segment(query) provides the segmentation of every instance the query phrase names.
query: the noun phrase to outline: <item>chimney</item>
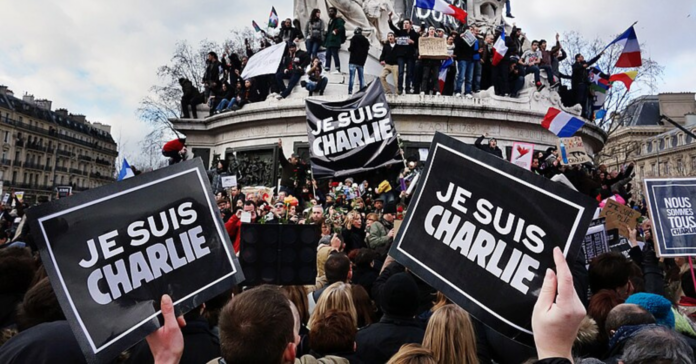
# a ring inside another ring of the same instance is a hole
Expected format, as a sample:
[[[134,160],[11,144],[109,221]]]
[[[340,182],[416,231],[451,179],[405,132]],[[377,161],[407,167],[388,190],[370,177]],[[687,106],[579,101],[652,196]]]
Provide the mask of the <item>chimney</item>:
[[[84,115],[78,114],[72,115],[74,114],[70,114],[70,119],[77,122],[81,123],[85,123],[86,121],[86,116]]]
[[[60,117],[67,118],[68,116],[68,110],[63,108],[59,109],[58,108],[55,112],[56,114],[62,116]]]
[[[103,124],[99,122],[95,122],[91,125],[97,129],[104,131],[110,134],[111,132],[111,126],[106,124]]]
[[[39,99],[41,100],[35,100],[35,104],[40,108],[49,111],[51,111],[52,103],[52,101],[44,99]]]
[[[34,96],[30,94],[26,93],[25,94],[22,99],[23,99],[24,102],[28,103],[33,105],[34,103]]]
[[[8,87],[4,85],[0,85],[0,95],[4,95],[8,89]]]

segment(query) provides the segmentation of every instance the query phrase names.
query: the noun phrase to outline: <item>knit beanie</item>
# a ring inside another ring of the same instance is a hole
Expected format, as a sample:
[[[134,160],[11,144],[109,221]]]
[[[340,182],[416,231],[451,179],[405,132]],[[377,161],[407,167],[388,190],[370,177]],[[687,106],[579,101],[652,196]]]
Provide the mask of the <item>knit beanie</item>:
[[[625,302],[626,303],[635,304],[643,308],[652,314],[655,318],[657,324],[665,326],[674,329],[675,325],[675,318],[672,311],[671,302],[665,298],[659,295],[648,293],[637,293],[630,296]]]
[[[413,278],[407,273],[398,273],[391,277],[385,283],[381,295],[381,308],[387,314],[402,317],[414,317],[417,313],[419,305],[418,292],[418,288]]]

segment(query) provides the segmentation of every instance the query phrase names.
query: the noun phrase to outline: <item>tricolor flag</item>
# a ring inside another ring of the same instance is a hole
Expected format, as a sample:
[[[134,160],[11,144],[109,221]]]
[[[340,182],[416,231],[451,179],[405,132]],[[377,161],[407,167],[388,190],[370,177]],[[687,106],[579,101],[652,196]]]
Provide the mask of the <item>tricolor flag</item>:
[[[467,13],[466,11],[448,3],[444,0],[416,0],[414,7],[423,9],[432,10],[451,16],[463,23],[466,23]]]
[[[496,67],[505,56],[508,50],[508,48],[505,43],[506,43],[505,36],[505,29],[503,26],[503,30],[499,38],[496,42],[493,47],[493,54],[492,65]]]
[[[447,59],[442,61],[442,64],[440,68],[438,82],[439,80],[439,88],[441,93],[444,92],[444,89],[447,77],[449,67],[453,64],[453,60],[450,58]]]
[[[277,13],[274,7],[272,7],[271,14],[270,12],[268,27],[276,29],[279,23],[279,18]]]
[[[257,32],[261,32],[262,30],[257,23],[253,20],[252,21],[252,25],[255,31]]]
[[[558,137],[563,138],[571,137],[585,124],[582,120],[555,108],[551,107],[548,111],[541,124],[545,128],[557,135]]]
[[[121,169],[118,176],[118,181],[119,181],[130,178],[135,176],[135,175],[129,164],[125,158],[124,157]]]
[[[629,91],[632,84],[635,80],[639,71],[635,71],[624,72],[626,73],[617,74],[610,76],[609,81],[611,83],[616,82],[620,82],[624,84],[628,92]]]
[[[623,46],[623,50],[616,64],[616,67],[626,68],[639,67],[642,65],[640,46],[633,26],[632,25],[629,29],[608,45],[605,49],[614,44]]]

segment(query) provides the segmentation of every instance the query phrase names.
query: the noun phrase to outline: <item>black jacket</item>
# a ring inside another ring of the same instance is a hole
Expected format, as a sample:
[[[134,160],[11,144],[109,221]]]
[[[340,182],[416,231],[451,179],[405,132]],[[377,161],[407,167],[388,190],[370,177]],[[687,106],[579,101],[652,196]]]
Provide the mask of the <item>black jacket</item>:
[[[345,251],[350,252],[351,250],[363,248],[365,247],[365,231],[361,229],[357,229],[351,227],[351,229],[345,229],[347,228],[342,229],[342,236],[344,240],[345,246]]]
[[[390,19],[389,21],[389,25],[391,29],[394,33],[396,37],[409,37],[413,42],[413,44],[407,45],[401,45],[397,46],[399,54],[398,56],[401,57],[411,58],[417,55],[419,35],[412,27],[410,32],[404,29],[400,29],[396,27]]]
[[[456,36],[454,42],[455,47],[454,51],[455,61],[461,61],[463,60],[468,61],[472,61],[475,52],[473,47],[468,44],[461,36]]]
[[[293,73],[304,74],[304,71],[311,61],[308,54],[305,51],[297,50],[293,57],[288,51],[282,59],[281,64],[281,69],[284,70],[286,69]]]
[[[179,83],[182,87],[183,93],[182,99],[189,100],[190,100],[201,97],[201,95],[199,91],[193,84],[190,80],[186,79]]]
[[[400,52],[399,47],[401,46],[396,45],[393,47],[387,42],[383,47],[381,55],[379,61],[384,62],[389,65],[397,65]]]
[[[207,62],[206,69],[203,78],[203,82],[207,84],[208,87],[212,88],[216,88],[220,86],[220,74],[221,62],[217,61]]]
[[[286,42],[292,42],[296,39],[300,39],[303,38],[302,33],[299,29],[291,27],[286,27],[284,23],[283,24],[280,29],[279,38]]]
[[[601,54],[595,57],[589,61],[575,62],[572,66],[572,86],[574,89],[578,85],[585,83],[585,84],[589,82],[588,77],[588,68],[592,65],[598,61],[601,56]]]
[[[377,364],[382,363],[386,363],[393,355],[397,353],[402,345],[410,343],[421,343],[423,339],[425,331],[415,319],[409,318],[399,318],[390,316],[385,314],[379,322],[374,324],[369,325],[359,331],[356,338],[357,350],[358,357],[364,362]]]
[[[488,145],[483,145],[482,142],[484,138],[484,136],[480,136],[475,142],[475,146],[479,149],[486,152],[494,155],[502,159],[503,158],[502,151],[501,149],[496,146],[495,148],[492,148]]]
[[[289,162],[283,153],[281,148],[279,160],[282,168],[281,181],[281,186],[291,188],[295,188],[295,182],[297,182],[297,188],[301,188],[306,180],[307,166],[304,162],[300,161],[299,160],[297,164],[293,165]]]
[[[360,66],[364,66],[367,58],[370,45],[369,41],[362,35],[355,34],[352,38],[348,50],[350,53],[349,63]]]
[[[12,338],[0,347],[0,363],[51,363],[55,362],[70,363],[86,363],[85,358],[67,320],[62,320],[47,323],[43,323],[21,332]]]

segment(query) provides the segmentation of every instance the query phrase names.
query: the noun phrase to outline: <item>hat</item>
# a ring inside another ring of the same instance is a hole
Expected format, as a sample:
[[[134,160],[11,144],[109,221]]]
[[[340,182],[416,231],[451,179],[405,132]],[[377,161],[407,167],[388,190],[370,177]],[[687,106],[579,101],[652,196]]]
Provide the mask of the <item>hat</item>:
[[[394,275],[387,280],[384,284],[382,292],[380,296],[381,300],[381,307],[384,313],[395,316],[411,318],[417,314],[419,306],[418,288],[415,281],[408,273],[403,272]]]
[[[384,203],[385,199],[384,201],[384,197],[380,196],[379,196],[375,198],[374,201],[375,202],[379,201],[383,203]]]
[[[355,180],[351,177],[349,177],[345,179],[344,182],[347,182],[352,185],[354,181]]]
[[[395,214],[396,212],[396,205],[393,203],[388,203],[384,206],[383,210],[383,214]]]
[[[675,326],[675,318],[672,309],[671,302],[665,298],[659,295],[648,293],[637,293],[630,296],[625,302],[626,303],[636,304],[651,313],[655,317],[657,325],[662,325],[673,329]]]

